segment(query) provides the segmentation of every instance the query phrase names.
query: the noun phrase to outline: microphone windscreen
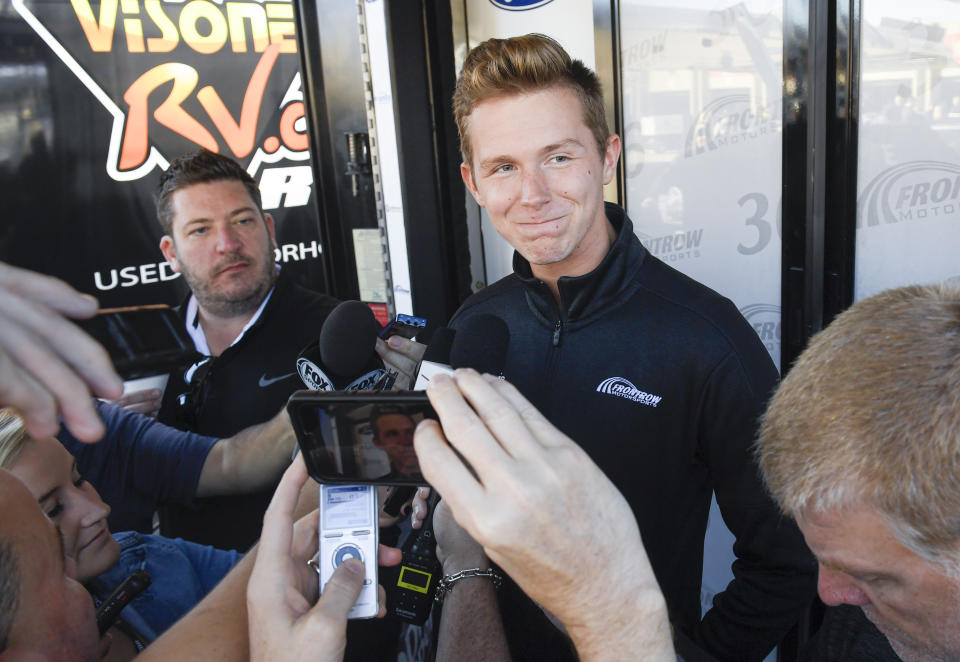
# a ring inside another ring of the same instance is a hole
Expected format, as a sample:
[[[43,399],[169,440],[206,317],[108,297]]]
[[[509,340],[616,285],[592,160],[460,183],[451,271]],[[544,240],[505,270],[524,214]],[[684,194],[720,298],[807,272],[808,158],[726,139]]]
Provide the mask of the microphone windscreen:
[[[510,334],[506,323],[500,318],[491,314],[479,314],[466,319],[458,329],[450,352],[450,364],[453,368],[470,367],[482,373],[497,375],[501,374],[505,363]]]
[[[336,374],[346,376],[356,376],[362,372],[374,353],[378,334],[381,328],[369,306],[359,301],[344,301],[333,310],[324,322],[319,339],[319,350],[322,363]]]
[[[456,333],[455,329],[448,327],[440,327],[435,330],[422,358],[425,361],[449,365],[452,346]]]

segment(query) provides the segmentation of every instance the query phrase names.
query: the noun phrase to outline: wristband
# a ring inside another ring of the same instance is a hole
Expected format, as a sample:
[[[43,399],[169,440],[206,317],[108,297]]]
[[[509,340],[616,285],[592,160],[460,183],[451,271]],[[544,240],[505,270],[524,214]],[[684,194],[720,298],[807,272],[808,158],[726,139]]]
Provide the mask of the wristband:
[[[451,575],[446,575],[438,581],[434,601],[439,604],[443,602],[445,595],[451,591],[455,583],[463,579],[471,577],[482,577],[490,579],[493,583],[495,589],[499,589],[502,583],[502,575],[494,569],[489,569],[473,568],[459,571]]]

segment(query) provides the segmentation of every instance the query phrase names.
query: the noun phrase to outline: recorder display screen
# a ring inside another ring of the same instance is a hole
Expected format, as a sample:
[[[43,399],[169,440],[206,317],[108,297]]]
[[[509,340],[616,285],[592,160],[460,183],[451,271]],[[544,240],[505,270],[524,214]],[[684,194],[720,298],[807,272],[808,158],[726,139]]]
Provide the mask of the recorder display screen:
[[[375,525],[371,520],[371,510],[366,500],[367,488],[363,486],[338,486],[327,488],[325,501],[321,506],[321,515],[323,519],[323,529],[370,528]]]

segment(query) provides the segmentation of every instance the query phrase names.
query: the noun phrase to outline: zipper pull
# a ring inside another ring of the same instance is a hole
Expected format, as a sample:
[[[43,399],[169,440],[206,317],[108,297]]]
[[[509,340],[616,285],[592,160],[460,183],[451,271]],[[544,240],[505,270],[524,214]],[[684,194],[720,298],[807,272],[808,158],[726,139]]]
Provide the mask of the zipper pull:
[[[559,346],[561,333],[561,322],[558,320],[556,323],[552,338],[552,345],[555,347]]]

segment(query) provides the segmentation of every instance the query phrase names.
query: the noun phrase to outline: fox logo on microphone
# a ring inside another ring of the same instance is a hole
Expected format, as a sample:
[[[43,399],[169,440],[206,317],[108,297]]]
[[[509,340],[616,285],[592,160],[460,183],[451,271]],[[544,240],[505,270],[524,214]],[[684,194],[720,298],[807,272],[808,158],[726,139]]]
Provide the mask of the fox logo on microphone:
[[[376,369],[359,377],[346,386],[343,390],[375,390],[377,384],[383,377],[386,372],[382,369]]]
[[[300,357],[297,361],[297,369],[301,379],[308,389],[320,391],[328,391],[333,390],[332,380],[314,363],[308,359]]]

